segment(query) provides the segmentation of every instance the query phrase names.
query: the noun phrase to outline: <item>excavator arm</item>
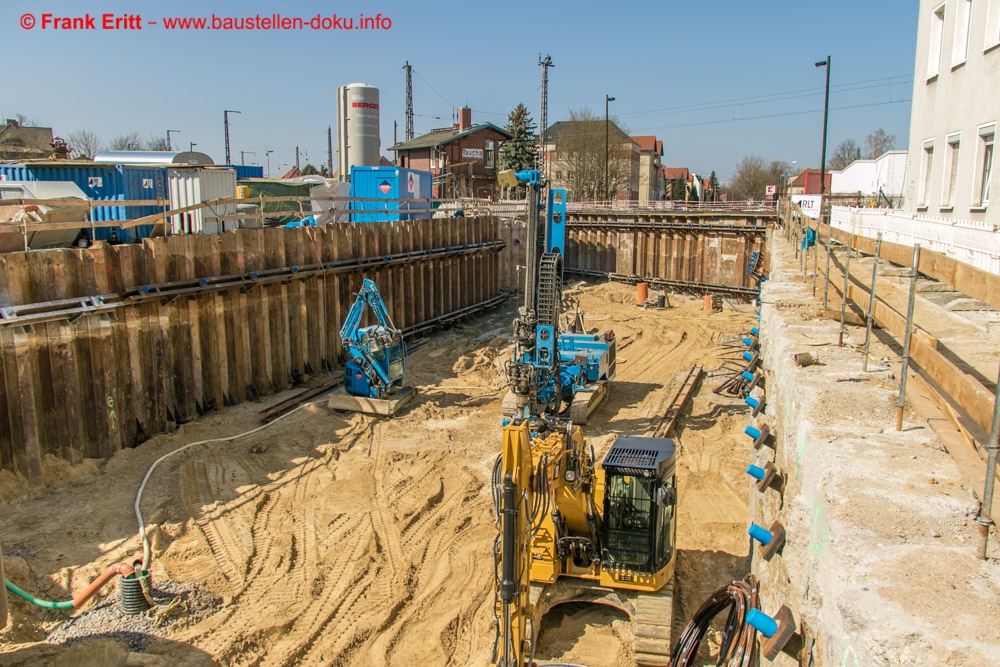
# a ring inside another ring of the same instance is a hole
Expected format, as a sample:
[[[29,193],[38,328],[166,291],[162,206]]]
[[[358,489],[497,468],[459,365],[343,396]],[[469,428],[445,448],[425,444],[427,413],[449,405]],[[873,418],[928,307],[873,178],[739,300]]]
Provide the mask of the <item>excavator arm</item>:
[[[382,355],[396,353],[392,350],[399,346],[401,356],[405,358],[405,345],[402,341],[401,334],[394,326],[385,304],[374,282],[366,278],[348,314],[340,331],[342,345],[354,364],[366,376],[372,397],[383,397],[389,390],[393,382],[400,379],[391,373],[392,365],[376,358],[375,351],[380,350]],[[364,328],[360,326],[366,307],[372,310],[379,324]],[[397,374],[402,375],[401,365]]]
[[[496,572],[495,589],[497,636],[491,663],[497,667],[523,667],[530,665],[534,628],[529,632],[529,622],[531,618],[530,583],[529,577],[531,536],[541,518],[542,510],[538,505],[533,486],[545,479],[536,480],[531,450],[531,435],[529,421],[523,420],[504,427],[502,450],[495,466],[493,475],[495,515],[498,526],[498,534],[494,547]]]

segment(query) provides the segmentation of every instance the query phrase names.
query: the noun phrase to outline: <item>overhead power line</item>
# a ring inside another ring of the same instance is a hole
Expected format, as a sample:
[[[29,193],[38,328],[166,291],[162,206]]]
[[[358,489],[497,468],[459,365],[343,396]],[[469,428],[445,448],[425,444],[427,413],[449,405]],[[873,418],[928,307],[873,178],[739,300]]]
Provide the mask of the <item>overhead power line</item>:
[[[757,115],[738,118],[723,119],[659,126],[645,128],[641,131],[670,129],[709,125],[738,122],[753,120],[819,113],[823,113],[823,108],[790,112]],[[846,110],[860,108],[895,104],[912,101],[912,98],[905,99],[835,107],[831,107],[829,111]]]
[[[453,111],[456,107],[426,80],[415,68],[411,68],[413,73],[422,81],[436,94],[444,101],[445,101]]]
[[[727,107],[739,104],[745,105],[772,102],[811,96],[824,93],[824,87],[819,87],[763,94],[738,98],[734,98],[640,111],[618,114],[622,117],[638,117],[650,115],[661,115],[689,111],[700,111]],[[832,85],[830,89],[839,93],[881,87],[889,85],[912,83],[912,75],[901,75]]]

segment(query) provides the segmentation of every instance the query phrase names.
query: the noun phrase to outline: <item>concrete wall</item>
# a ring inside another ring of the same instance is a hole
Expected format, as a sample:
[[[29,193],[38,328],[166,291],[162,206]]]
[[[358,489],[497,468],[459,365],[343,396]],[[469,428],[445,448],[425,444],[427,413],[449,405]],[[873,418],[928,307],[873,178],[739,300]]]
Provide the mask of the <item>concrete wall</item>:
[[[881,190],[887,197],[897,197],[903,195],[907,151],[889,151],[876,159],[856,160],[843,170],[831,172],[831,194],[846,193],[860,193],[866,195],[877,195]]]
[[[907,210],[1000,224],[1000,205],[996,173],[997,159],[993,159],[992,206],[982,205],[978,185],[981,175],[984,150],[983,134],[995,133],[1000,111],[995,92],[1000,70],[1000,3],[962,0],[920,0],[905,192]],[[949,203],[949,188],[952,163],[948,143],[958,140],[959,144],[957,181],[953,204]],[[928,188],[925,178],[927,171],[926,147],[934,147]],[[960,46],[967,33],[968,46],[963,58]],[[971,9],[967,32],[964,11]],[[936,17],[943,10],[943,25]]]
[[[756,548],[751,568],[761,581],[761,608],[772,615],[783,603],[791,609],[807,657],[801,662],[786,653],[770,664],[786,667],[802,664],[860,667],[888,665],[996,665],[1000,646],[994,626],[995,597],[1000,591],[1000,568],[996,561],[984,563],[975,559],[971,519],[977,504],[960,471],[923,418],[908,410],[902,433],[893,430],[897,379],[890,368],[873,357],[868,373],[862,373],[860,355],[853,347],[836,348],[838,324],[802,316],[816,304],[799,278],[791,248],[782,241],[772,257],[771,279],[764,284],[761,326],[767,409],[758,422],[767,422],[775,435],[758,451],[757,465],[772,460],[785,479],[783,489],[760,492],[751,486],[750,519],[766,528],[779,519],[787,530],[787,542],[779,554],[765,562]],[[794,364],[792,354],[805,351],[818,353],[822,364],[801,368]],[[855,346],[864,335],[855,330],[847,339]]]

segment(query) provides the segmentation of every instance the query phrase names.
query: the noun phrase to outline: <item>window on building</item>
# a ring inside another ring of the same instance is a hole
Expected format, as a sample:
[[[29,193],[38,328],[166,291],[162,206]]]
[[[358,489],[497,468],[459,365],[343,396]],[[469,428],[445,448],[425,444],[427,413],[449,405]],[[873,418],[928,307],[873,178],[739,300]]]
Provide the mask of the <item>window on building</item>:
[[[484,160],[485,158],[485,168],[489,169],[493,169],[495,165],[495,142],[491,140],[486,140],[485,145]]]
[[[986,33],[984,43],[984,49],[988,49],[1000,43],[1000,0],[988,0],[986,16]]]
[[[959,167],[960,145],[960,137],[952,135],[947,138],[947,155],[946,160],[947,170],[947,179],[945,183],[946,189],[943,198],[944,206],[949,207],[954,207],[956,198]]]
[[[990,197],[992,164],[994,152],[994,144],[996,124],[980,127],[978,134],[979,138],[978,153],[976,167],[976,176],[973,194],[973,205],[983,207],[989,203]]]
[[[941,4],[933,12],[931,23],[930,46],[928,54],[928,68],[927,77],[932,78],[939,74],[944,22],[945,5]]]
[[[922,171],[921,187],[918,199],[918,205],[923,206],[928,206],[928,194],[930,191],[930,186],[933,163],[933,156],[934,150],[933,141],[924,142],[923,148]]]
[[[967,58],[969,31],[970,27],[971,5],[971,0],[959,0],[956,10],[955,30],[953,43],[952,66],[954,67],[965,62]]]

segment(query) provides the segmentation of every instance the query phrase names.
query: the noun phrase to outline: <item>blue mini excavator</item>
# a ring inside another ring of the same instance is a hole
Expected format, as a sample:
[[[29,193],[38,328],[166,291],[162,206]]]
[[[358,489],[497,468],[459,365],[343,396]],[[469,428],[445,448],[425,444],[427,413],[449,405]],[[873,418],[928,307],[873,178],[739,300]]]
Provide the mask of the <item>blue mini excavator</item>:
[[[340,338],[348,359],[345,365],[343,391],[331,395],[329,404],[331,408],[390,415],[416,392],[411,388],[404,388],[406,347],[401,331],[395,327],[374,281],[364,279],[362,287],[340,330]],[[376,324],[362,327],[361,322],[367,309],[371,310],[377,320]]]

